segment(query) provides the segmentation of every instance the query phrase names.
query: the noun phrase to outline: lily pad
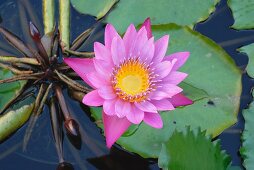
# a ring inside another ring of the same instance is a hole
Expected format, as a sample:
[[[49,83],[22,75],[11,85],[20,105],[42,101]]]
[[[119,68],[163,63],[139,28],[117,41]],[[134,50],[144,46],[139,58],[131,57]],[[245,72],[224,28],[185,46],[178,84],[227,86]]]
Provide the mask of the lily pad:
[[[93,16],[96,16],[98,20],[99,19],[102,18],[111,8],[118,0],[71,0],[71,3],[74,8],[81,13],[85,14],[89,14]]]
[[[113,24],[120,33],[124,32],[129,24],[133,23],[136,25],[141,23],[148,17],[150,17],[153,24],[156,25],[174,23],[185,26],[193,26],[195,23],[206,20],[212,11],[213,13],[215,6],[218,2],[218,0],[191,0],[193,1],[186,0],[182,0],[178,1],[174,0],[161,0],[157,1],[153,0],[122,0],[117,3],[114,9],[109,14],[106,18],[106,22]]]
[[[9,101],[14,98],[19,91],[23,87],[26,82],[27,81],[17,81],[17,82],[2,84],[0,84],[0,112],[3,109],[6,104],[8,104]],[[12,77],[13,76],[12,72],[6,69],[1,69],[0,67],[0,80]]]
[[[240,47],[240,52],[243,52],[247,54],[249,59],[248,64],[246,68],[246,70],[249,76],[254,77],[254,43],[249,45],[248,45],[241,48]]]
[[[18,129],[27,121],[31,114],[33,109],[33,103],[29,105],[25,105],[20,108],[16,110],[12,110],[8,112],[1,116],[0,117],[0,143],[12,134]]]
[[[254,1],[250,0],[229,0],[228,3],[228,4],[232,11],[235,22],[232,27],[236,29],[249,29],[254,28],[254,17],[253,19],[254,13]]]
[[[165,143],[163,145],[159,158],[158,162],[160,167],[164,169],[189,170],[223,170],[227,169],[230,165],[230,157],[223,151],[221,149],[219,141],[211,142],[211,138],[206,136],[205,132],[201,132],[199,128],[192,131],[188,128],[183,131],[184,132],[174,131],[169,140]]]
[[[254,169],[254,154],[253,156],[254,148],[254,130],[253,132],[254,126],[254,102],[252,102],[249,106],[249,108],[244,110],[243,113],[243,114],[245,121],[245,126],[244,131],[242,136],[243,144],[242,148],[241,148],[240,152],[244,160],[243,164],[244,166],[247,170],[251,170]]]
[[[189,74],[188,78],[181,85],[184,89],[184,93],[194,101],[193,105],[178,108],[173,111],[161,113],[163,120],[165,126],[161,129],[155,129],[143,123],[139,127],[131,136],[121,138],[116,142],[128,150],[139,154],[145,157],[158,157],[161,149],[161,144],[167,141],[173,133],[175,129],[181,130],[188,126],[192,128],[200,127],[214,137],[220,134],[225,129],[236,123],[241,91],[241,73],[231,58],[222,48],[206,37],[192,30],[188,27],[182,27],[172,24],[153,27],[153,33],[156,38],[158,38],[166,34],[170,35],[170,43],[167,54],[170,54],[179,51],[190,51],[191,54],[187,62],[181,70]],[[101,116],[101,110],[92,108],[91,112],[96,115],[97,121]]]

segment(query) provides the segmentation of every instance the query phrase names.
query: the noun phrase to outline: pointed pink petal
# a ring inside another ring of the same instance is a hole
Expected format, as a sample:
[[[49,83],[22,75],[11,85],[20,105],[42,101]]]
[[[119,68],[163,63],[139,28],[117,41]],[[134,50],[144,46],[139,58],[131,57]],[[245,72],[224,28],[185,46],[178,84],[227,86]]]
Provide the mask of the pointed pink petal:
[[[166,35],[164,36],[155,42],[155,51],[153,61],[154,63],[158,63],[162,61],[167,51],[169,39],[169,35]]]
[[[117,140],[128,128],[131,124],[126,118],[119,118],[116,116],[110,116],[106,115],[103,111],[103,120],[105,132],[106,142],[107,147],[110,148]]]
[[[169,100],[173,105],[175,107],[189,105],[193,104],[193,101],[185,96],[181,93],[180,93],[176,95],[169,99]]]
[[[146,29],[147,33],[147,37],[150,38],[152,37],[151,24],[150,18],[147,18],[144,22],[141,27],[143,27],[143,25]]]
[[[95,72],[94,64],[93,63],[93,59],[84,58],[80,59],[82,58],[64,58],[64,62],[74,70],[88,85],[94,88],[94,87],[91,83],[87,78],[87,74],[93,72]]]
[[[157,108],[151,103],[148,101],[142,101],[144,102],[134,103],[136,107],[145,112],[155,112],[156,113],[157,112]]]
[[[110,84],[110,79],[107,80],[106,78],[108,77],[104,77],[96,72],[92,72],[92,73],[87,74],[87,78],[91,83],[94,87],[98,88],[102,86],[109,86]]]
[[[92,106],[101,106],[103,104],[104,100],[104,99],[100,97],[97,90],[94,90],[85,95],[82,101],[85,105]]]
[[[173,105],[174,104],[170,104],[172,103],[168,101],[170,100],[165,99],[161,99],[163,100],[153,100],[152,103],[156,106],[157,110],[162,111],[174,110],[175,109]]]
[[[111,24],[107,24],[105,30],[105,35],[104,39],[105,41],[105,45],[108,49],[112,49],[111,48],[112,41],[114,37],[119,37],[120,39],[120,37],[116,30],[115,29]]]
[[[170,98],[183,91],[183,89],[174,84],[163,84],[161,88],[160,86],[160,90],[163,91],[169,95],[166,97]]]
[[[159,113],[145,113],[144,118],[144,122],[149,125],[153,127],[154,128],[162,128],[163,126],[163,122]]]
[[[151,62],[154,55],[154,37],[153,37],[149,39],[141,50],[140,56],[141,60],[145,62],[150,64],[150,62]]]
[[[106,114],[110,116],[116,115],[115,109],[115,105],[116,99],[111,99],[113,100],[105,100],[103,104],[103,110],[105,113]]]
[[[143,121],[144,115],[144,111],[143,111],[139,109],[134,105],[132,105],[131,108],[131,110],[126,116],[129,121],[134,124],[138,124],[141,123],[142,119]]]
[[[163,83],[175,84],[176,85],[183,81],[188,75],[188,74],[181,72],[176,71],[172,71],[169,75],[162,80]]]
[[[131,55],[131,57],[140,57],[140,55],[141,51],[148,40],[147,35],[146,29],[143,27],[138,31],[137,36],[134,43],[133,43],[131,48],[130,51],[129,55]]]
[[[117,116],[121,118],[126,116],[131,110],[131,106],[129,102],[126,102],[121,99],[118,99],[115,104],[115,109]]]
[[[129,55],[128,54],[130,53],[130,49],[136,38],[137,34],[137,32],[134,25],[132,23],[128,28],[123,38],[124,44],[125,44],[126,52],[126,56],[128,59]]]
[[[153,100],[161,100],[165,98],[168,98],[168,94],[164,91],[160,90],[156,90],[156,91],[150,93],[149,98]]]
[[[104,86],[98,89],[98,94],[103,98],[109,100],[109,99],[113,99],[117,97],[112,87],[110,86]]]
[[[164,60],[165,61],[172,61],[173,59],[177,59],[177,61],[174,66],[172,70],[178,70],[187,60],[190,54],[189,52],[178,52],[176,53],[175,53],[165,57]]]
[[[95,59],[93,60],[95,69],[97,72],[99,74],[107,79],[107,80],[110,79],[110,75],[113,69],[113,66],[109,63],[102,60],[99,60]]]
[[[122,62],[126,57],[126,53],[124,43],[122,39],[117,37],[115,37],[112,42],[111,50],[113,62],[115,65],[119,65],[121,61]]]
[[[169,61],[165,61],[161,62],[155,66],[155,73],[158,74],[160,79],[161,79],[167,76],[170,72],[173,66],[173,64]]]
[[[95,58],[101,60],[103,60],[108,62],[112,62],[112,59],[111,54],[109,49],[108,49],[102,44],[98,42],[95,42],[94,44],[94,48]]]

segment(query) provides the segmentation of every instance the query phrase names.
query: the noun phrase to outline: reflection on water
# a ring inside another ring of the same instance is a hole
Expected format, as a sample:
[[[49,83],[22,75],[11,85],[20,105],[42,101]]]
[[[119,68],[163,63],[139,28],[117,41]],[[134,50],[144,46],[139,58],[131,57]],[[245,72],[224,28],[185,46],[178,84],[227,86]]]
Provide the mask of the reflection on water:
[[[100,131],[90,119],[88,109],[73,100],[65,93],[71,111],[77,118],[81,127],[82,138],[83,144],[81,150],[77,150],[71,145],[66,137],[64,139],[64,151],[65,159],[72,163],[76,169],[118,169],[159,169],[156,164],[156,160],[148,160],[121,150],[119,147],[113,147],[110,152],[105,146],[104,138],[101,134]],[[51,169],[55,169],[58,162],[58,158],[54,144],[50,123],[50,116],[47,107],[44,112],[40,117],[27,147],[26,151],[21,151],[22,143],[26,126],[22,127],[19,131],[8,140],[0,145],[0,158],[1,170],[22,169],[35,169],[40,170]],[[41,1],[31,0],[0,0],[0,24],[15,33],[28,43],[32,41],[28,35],[28,21],[32,20],[42,32]],[[217,11],[213,14],[209,20],[196,26],[197,30],[218,42],[222,42],[228,40],[237,38],[250,34],[254,32],[245,32],[243,36],[240,32],[232,32],[228,27],[233,24],[224,21],[231,21],[232,17],[230,12],[226,6],[226,0],[223,0],[221,4],[217,7]],[[239,130],[243,129],[243,120],[241,115],[239,115],[239,123],[229,131],[233,131],[238,133],[227,133],[227,131],[220,136],[222,140],[223,147],[232,156],[234,165],[240,165],[240,159],[237,154],[240,144],[240,135]],[[72,40],[84,30],[95,23],[95,18],[79,14],[72,9],[71,20]],[[99,24],[94,32],[92,37],[83,45],[82,50],[89,51],[93,51],[93,44],[94,40],[103,41],[103,24]],[[243,94],[244,96],[241,100],[241,109],[243,109],[251,99],[250,90],[252,84],[248,77],[244,74],[243,79]],[[244,44],[238,44],[238,46],[226,46],[226,51],[232,55],[239,66],[246,65],[247,61],[246,57],[236,53],[235,49]],[[21,55],[18,51],[14,50],[13,47],[6,43],[1,36],[0,39],[0,55]],[[222,36],[226,39],[221,40]],[[243,56],[243,59],[238,59]]]

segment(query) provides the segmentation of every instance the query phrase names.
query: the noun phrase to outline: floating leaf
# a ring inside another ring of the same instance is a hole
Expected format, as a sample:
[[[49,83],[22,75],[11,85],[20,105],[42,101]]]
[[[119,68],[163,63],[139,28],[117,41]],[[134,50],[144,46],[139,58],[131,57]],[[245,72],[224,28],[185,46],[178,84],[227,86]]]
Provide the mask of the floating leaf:
[[[225,170],[230,164],[230,160],[229,156],[224,153],[221,149],[220,145],[218,141],[211,142],[211,138],[207,137],[204,132],[201,132],[199,128],[199,130],[192,131],[188,128],[182,132],[174,131],[170,139],[166,142],[162,148],[161,153],[159,157],[159,166],[164,169],[166,168],[160,164],[161,160],[167,158],[165,157],[170,157],[167,164],[167,169],[177,170],[185,170],[183,169],[190,170]]]
[[[74,8],[81,13],[85,14],[89,14],[93,16],[96,16],[98,20],[99,19],[102,18],[111,8],[118,0],[71,0],[71,3]]]
[[[249,106],[249,108],[244,110],[243,111],[243,116],[245,120],[245,126],[244,131],[242,137],[243,143],[242,147],[240,151],[241,154],[244,159],[244,164],[243,162],[244,167],[248,170],[250,170],[254,169],[254,154],[253,156],[254,148],[254,110],[254,102],[252,102]]]
[[[145,157],[158,157],[161,149],[161,144],[167,141],[176,128],[179,130],[185,128],[186,125],[190,125],[191,128],[200,127],[205,130],[214,137],[221,133],[225,129],[234,124],[237,120],[241,90],[241,72],[236,66],[234,62],[222,48],[209,39],[187,27],[181,27],[173,24],[153,27],[153,33],[156,38],[166,34],[170,34],[170,42],[168,54],[180,51],[190,51],[191,54],[188,61],[181,70],[189,74],[188,78],[181,85],[184,89],[184,94],[194,100],[194,104],[189,106],[178,108],[174,111],[161,113],[164,123],[164,127],[161,129],[155,129],[143,123],[139,127],[133,135],[126,137],[122,137],[116,142],[128,150],[139,154]],[[101,120],[101,108],[92,108],[91,111],[96,120]]]
[[[254,13],[254,1],[250,0],[229,0],[228,3],[228,4],[232,11],[235,22],[232,27],[236,29],[249,29],[254,28],[254,17],[253,19]]]
[[[0,84],[0,111],[7,105],[10,100],[14,98],[19,91],[24,85],[26,81],[20,81],[16,82],[3,84]],[[0,67],[0,80],[12,77],[13,76],[12,72],[6,69],[1,69]]]
[[[217,4],[218,0],[191,0],[193,1],[186,0],[182,0],[178,1],[174,0],[162,0],[158,1],[152,0],[122,0],[117,3],[115,7],[106,18],[106,22],[112,23],[117,30],[121,33],[125,31],[127,27],[130,23],[134,23],[136,25],[141,23],[148,17],[150,17],[153,24],[156,25],[172,23],[175,23],[179,25],[192,26],[196,23],[204,20],[208,18],[209,14],[215,9],[215,4]]]
[[[246,68],[246,72],[247,71],[249,76],[254,77],[254,43],[249,45],[248,45],[241,48],[240,47],[240,52],[243,52],[247,54],[249,59],[248,64]]]
[[[25,105],[20,108],[16,110],[12,110],[8,112],[1,116],[0,117],[0,142],[2,142],[8,137],[21,127],[28,119],[29,118],[34,106],[35,105],[31,104],[29,105]]]

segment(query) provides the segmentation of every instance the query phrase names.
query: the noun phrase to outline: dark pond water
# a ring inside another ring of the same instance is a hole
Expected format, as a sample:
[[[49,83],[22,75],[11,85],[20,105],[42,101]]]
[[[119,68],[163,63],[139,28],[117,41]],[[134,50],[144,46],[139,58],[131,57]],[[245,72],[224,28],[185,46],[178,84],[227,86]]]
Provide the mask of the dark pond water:
[[[110,170],[149,169],[154,170],[159,169],[156,160],[144,159],[136,155],[122,150],[116,146],[109,150],[105,147],[104,138],[101,136],[100,131],[90,120],[89,115],[84,114],[85,108],[65,95],[68,100],[69,104],[71,110],[82,124],[83,134],[85,139],[81,151],[77,151],[65,138],[64,145],[65,158],[74,165],[75,169],[112,169]],[[22,151],[21,146],[26,126],[22,127],[19,131],[8,140],[0,145],[0,170],[13,170],[20,169],[28,170],[32,169],[41,170],[52,170],[56,168],[58,160],[51,131],[49,115],[47,108],[45,108],[44,114],[40,117],[34,133],[26,151]],[[254,42],[254,30],[238,31],[229,28],[234,22],[230,11],[226,4],[226,0],[222,0],[217,6],[214,14],[212,14],[208,20],[195,26],[195,30],[209,37],[222,46],[233,58],[239,67],[244,70],[248,61],[247,56],[238,53],[236,49],[242,46]],[[27,22],[25,18],[28,17],[28,20],[33,20],[40,30],[42,30],[41,1],[31,0],[29,2],[25,0],[0,0],[0,18],[1,24],[17,34],[24,40],[31,41],[26,38],[27,32],[24,32]],[[238,119],[238,123],[234,126],[222,133],[218,138],[221,139],[222,147],[227,153],[231,155],[233,165],[241,166],[241,159],[238,152],[240,145],[240,136],[241,132],[244,127],[244,121],[241,114],[242,109],[247,107],[251,100],[250,92],[251,88],[254,84],[252,80],[244,72],[243,77],[243,90],[241,98],[241,107]],[[74,39],[77,35],[90,26],[95,23],[94,18],[79,14],[72,9],[71,18],[71,38]],[[89,40],[83,47],[84,50],[92,50],[92,43],[95,39],[103,41],[103,31],[100,30],[104,25],[99,25],[97,30],[94,31],[94,38]],[[16,55],[20,53],[13,51],[12,47],[7,45],[1,37],[0,40],[0,54],[5,55],[10,53]],[[3,46],[5,50],[1,50]]]

